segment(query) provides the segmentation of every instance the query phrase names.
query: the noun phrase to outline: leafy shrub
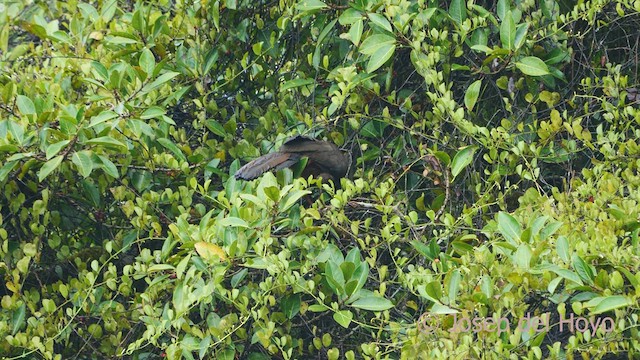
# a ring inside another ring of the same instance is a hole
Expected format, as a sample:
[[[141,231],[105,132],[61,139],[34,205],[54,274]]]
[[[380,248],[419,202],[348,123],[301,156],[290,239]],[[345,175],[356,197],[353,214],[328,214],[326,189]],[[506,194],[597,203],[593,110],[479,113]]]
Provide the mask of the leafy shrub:
[[[358,1],[346,4],[306,0],[265,3],[204,1],[192,3],[47,2],[0,4],[0,184],[0,272],[1,276],[0,352],[10,358],[197,358],[529,358],[633,358],[639,354],[638,318],[640,203],[637,54],[638,4],[625,1],[499,1],[495,3],[412,1]],[[354,159],[353,178],[343,180],[341,190],[311,179],[296,179],[289,170],[248,183],[230,177],[242,161],[272,150],[295,132],[326,138],[350,150]]]

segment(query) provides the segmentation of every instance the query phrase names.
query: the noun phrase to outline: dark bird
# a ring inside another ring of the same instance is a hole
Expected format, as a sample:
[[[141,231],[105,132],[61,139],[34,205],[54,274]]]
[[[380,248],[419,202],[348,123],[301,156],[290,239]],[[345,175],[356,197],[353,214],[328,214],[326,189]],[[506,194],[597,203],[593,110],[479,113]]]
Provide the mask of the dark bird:
[[[351,157],[344,153],[334,144],[330,142],[317,140],[302,136],[296,136],[286,140],[277,152],[267,154],[257,158],[241,167],[235,174],[236,179],[250,180],[254,179],[271,170],[278,170],[293,166],[304,157],[308,158],[306,166],[301,175],[307,179],[311,174],[315,177],[320,177],[325,181],[332,180],[337,187],[340,183],[339,180],[347,174],[351,161]]]

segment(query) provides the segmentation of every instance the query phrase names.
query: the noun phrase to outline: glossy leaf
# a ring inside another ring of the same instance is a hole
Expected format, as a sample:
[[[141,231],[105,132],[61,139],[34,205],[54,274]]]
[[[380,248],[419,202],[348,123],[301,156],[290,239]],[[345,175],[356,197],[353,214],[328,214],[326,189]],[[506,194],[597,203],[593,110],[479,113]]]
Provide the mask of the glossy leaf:
[[[387,44],[382,46],[373,54],[371,56],[367,65],[366,72],[371,73],[378,69],[392,57],[395,51],[396,45],[394,44]]]
[[[449,14],[455,23],[459,25],[465,20],[467,19],[466,1],[462,0],[452,0],[449,7]]]
[[[70,140],[64,140],[53,144],[49,145],[46,150],[46,156],[47,160],[51,159],[52,157],[56,155],[64,148],[70,143]]]
[[[53,171],[59,167],[63,159],[63,155],[59,155],[51,159],[44,164],[38,173],[38,180],[41,182]]]
[[[377,13],[368,13],[367,15],[373,24],[374,24],[382,29],[387,31],[391,33],[393,32],[391,25],[387,19],[382,15]]]
[[[215,258],[223,261],[226,260],[226,254],[222,248],[214,244],[201,241],[195,243],[194,247],[199,256],[205,260],[210,262]]]
[[[327,8],[327,5],[323,2],[319,0],[301,0],[296,6],[298,10],[303,11],[313,11],[322,9]]]
[[[517,244],[520,242],[520,238],[522,234],[522,229],[520,225],[514,217],[509,214],[505,212],[499,212],[497,216],[497,223],[499,231],[508,242],[512,244]]]
[[[343,12],[340,16],[338,20],[339,20],[340,25],[351,25],[357,22],[358,21],[363,19],[363,14],[359,11],[353,8],[349,8]]]
[[[186,161],[186,158],[183,153],[175,144],[175,143],[170,140],[166,138],[159,138],[161,139],[157,139],[158,143],[159,143],[164,147],[173,153],[176,157],[182,161]]]
[[[84,150],[79,152],[75,152],[72,157],[72,162],[75,164],[78,171],[84,178],[88,177],[91,173],[93,169],[94,165],[92,158],[92,152],[90,151]]]
[[[35,105],[31,99],[23,95],[18,95],[16,101],[16,103],[20,112],[24,115],[35,115],[36,113]]]
[[[359,51],[364,54],[368,55],[372,55],[376,53],[379,49],[383,47],[387,47],[391,46],[395,44],[395,38],[389,35],[383,34],[375,34],[368,37],[364,40],[360,46]]]
[[[465,99],[464,97],[465,106],[467,110],[472,111],[478,99],[480,93],[480,89],[482,84],[482,80],[477,80],[471,84],[467,89],[465,93]]]
[[[533,56],[528,56],[530,57],[525,57],[516,62],[516,67],[526,75],[533,76],[543,76],[549,74],[549,70],[546,64],[542,60],[538,58]]]
[[[510,50],[515,50],[516,25],[513,19],[511,11],[507,11],[506,15],[501,24],[500,29],[500,38],[503,48]]]
[[[598,314],[607,313],[620,308],[631,307],[637,304],[632,300],[625,296],[619,295],[611,295],[613,296],[608,296],[603,299],[597,304],[592,312],[594,315]]]
[[[351,304],[352,307],[365,310],[374,311],[382,311],[387,310],[394,307],[393,303],[388,299],[376,296],[367,296],[369,297],[364,297],[357,300]]]
[[[451,168],[451,172],[454,180],[468,165],[470,165],[473,160],[474,155],[477,148],[476,146],[467,146],[457,152],[452,161]]]
[[[15,309],[12,314],[11,321],[11,334],[13,335],[17,334],[20,329],[26,324],[26,307],[25,303],[23,303]]]
[[[342,311],[338,311],[333,314],[333,319],[339,324],[345,328],[348,328],[353,318],[353,314],[351,311],[347,310],[340,310]]]

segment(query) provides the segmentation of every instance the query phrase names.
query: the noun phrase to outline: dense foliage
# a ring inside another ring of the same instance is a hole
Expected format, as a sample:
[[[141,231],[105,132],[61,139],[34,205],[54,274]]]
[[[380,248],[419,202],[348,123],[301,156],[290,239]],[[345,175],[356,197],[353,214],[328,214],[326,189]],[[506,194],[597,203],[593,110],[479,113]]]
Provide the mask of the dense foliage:
[[[500,0],[496,2],[403,0],[301,1],[96,2],[15,0],[0,3],[0,353],[9,358],[81,359],[122,357],[136,359],[402,358],[457,359],[484,358],[637,358],[640,353],[638,300],[640,296],[640,117],[638,88],[640,1]],[[351,179],[343,179],[341,190],[313,179],[299,179],[288,169],[247,183],[231,176],[242,163],[273,150],[294,133],[332,140],[353,155]]]

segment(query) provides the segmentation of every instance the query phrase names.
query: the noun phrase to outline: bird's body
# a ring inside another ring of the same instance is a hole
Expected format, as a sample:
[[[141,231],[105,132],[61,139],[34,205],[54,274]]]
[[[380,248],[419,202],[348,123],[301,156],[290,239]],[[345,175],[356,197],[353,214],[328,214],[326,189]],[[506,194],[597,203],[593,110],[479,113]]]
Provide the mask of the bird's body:
[[[339,180],[347,174],[350,164],[351,158],[344,153],[334,144],[330,142],[316,140],[302,136],[296,136],[287,140],[280,148],[277,152],[267,154],[257,158],[241,167],[235,174],[236,179],[251,180],[256,178],[268,171],[273,170],[278,170],[293,166],[300,160],[305,157],[308,159],[306,166],[302,173],[305,178],[311,175],[315,177],[320,177],[324,180],[333,180],[336,185],[339,185]]]

